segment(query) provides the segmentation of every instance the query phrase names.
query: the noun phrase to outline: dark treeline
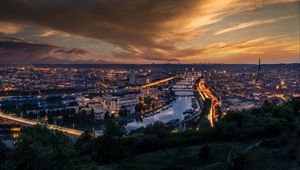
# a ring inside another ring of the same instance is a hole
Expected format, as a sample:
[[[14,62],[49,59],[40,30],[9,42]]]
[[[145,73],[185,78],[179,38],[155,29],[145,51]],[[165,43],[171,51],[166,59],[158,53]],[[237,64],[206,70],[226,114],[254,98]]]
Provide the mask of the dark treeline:
[[[181,133],[171,133],[172,129],[158,122],[130,133],[126,134],[123,127],[116,122],[111,121],[106,124],[106,129],[103,136],[96,136],[91,132],[86,132],[74,143],[60,132],[48,130],[46,127],[39,126],[26,130],[13,150],[9,150],[1,144],[0,149],[1,169],[93,169],[100,165],[113,164],[117,164],[125,159],[145,153],[173,148],[181,149],[188,146],[220,142],[241,142],[257,140],[262,140],[261,145],[267,148],[271,148],[277,151],[271,154],[276,154],[285,163],[289,163],[294,166],[300,166],[300,154],[299,150],[300,132],[299,124],[300,118],[300,98],[295,98],[278,106],[269,102],[265,102],[264,107],[236,112],[231,111],[222,119],[215,123],[214,128],[210,127],[209,122],[204,118],[200,119],[199,126],[199,130],[191,130]],[[228,165],[228,169],[246,169],[244,162],[247,153],[240,153],[237,155],[233,155]],[[199,152],[199,159],[205,159],[209,151],[209,147],[203,147]]]

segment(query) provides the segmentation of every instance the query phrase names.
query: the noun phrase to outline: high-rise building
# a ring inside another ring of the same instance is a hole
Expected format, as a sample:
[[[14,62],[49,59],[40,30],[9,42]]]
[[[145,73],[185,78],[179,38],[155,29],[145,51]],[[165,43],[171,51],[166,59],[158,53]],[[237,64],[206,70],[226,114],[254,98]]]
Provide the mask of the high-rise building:
[[[132,85],[136,84],[136,73],[134,71],[130,71],[129,79],[129,83]]]

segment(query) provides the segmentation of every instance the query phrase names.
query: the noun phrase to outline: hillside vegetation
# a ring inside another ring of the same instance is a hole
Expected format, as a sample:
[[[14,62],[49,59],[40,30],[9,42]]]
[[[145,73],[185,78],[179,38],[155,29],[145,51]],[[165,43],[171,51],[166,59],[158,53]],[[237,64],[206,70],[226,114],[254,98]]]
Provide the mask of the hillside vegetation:
[[[173,129],[158,122],[126,135],[121,125],[116,122],[109,122],[106,126],[105,136],[97,137],[90,132],[85,132],[75,143],[71,141],[60,132],[49,130],[45,127],[39,126],[25,130],[19,141],[12,150],[8,150],[4,145],[0,144],[0,153],[1,169],[114,169],[208,169],[279,169],[300,169],[300,99],[294,98],[280,105],[267,102],[262,107],[243,111],[235,112],[230,111],[224,118],[215,123],[213,128],[209,126],[209,122],[204,117],[200,119],[199,126],[199,130],[190,130],[183,133],[172,133]]]

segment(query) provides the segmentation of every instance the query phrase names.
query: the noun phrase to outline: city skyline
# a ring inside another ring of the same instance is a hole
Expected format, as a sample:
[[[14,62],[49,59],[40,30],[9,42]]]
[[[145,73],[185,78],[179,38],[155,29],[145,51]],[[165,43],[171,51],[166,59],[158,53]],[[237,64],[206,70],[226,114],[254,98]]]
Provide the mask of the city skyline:
[[[40,1],[25,1],[21,0],[11,1],[5,0],[0,2],[0,64],[98,64],[115,63],[138,64],[163,63],[174,63],[191,64],[196,63],[257,64],[258,58],[262,59],[262,64],[287,63],[299,63],[299,0],[273,0],[265,1],[261,0],[251,1],[230,0],[216,1],[207,0],[203,1],[150,1],[146,0],[140,1],[95,1],[52,1],[48,0]]]

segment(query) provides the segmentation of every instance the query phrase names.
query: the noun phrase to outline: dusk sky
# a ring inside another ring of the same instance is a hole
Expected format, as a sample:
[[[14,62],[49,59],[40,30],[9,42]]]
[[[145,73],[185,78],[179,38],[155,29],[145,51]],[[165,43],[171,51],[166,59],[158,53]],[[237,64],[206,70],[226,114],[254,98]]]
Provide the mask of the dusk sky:
[[[259,56],[263,63],[299,63],[299,0],[0,0],[0,64],[25,64],[48,63],[58,64],[75,63],[203,63],[257,63]]]

